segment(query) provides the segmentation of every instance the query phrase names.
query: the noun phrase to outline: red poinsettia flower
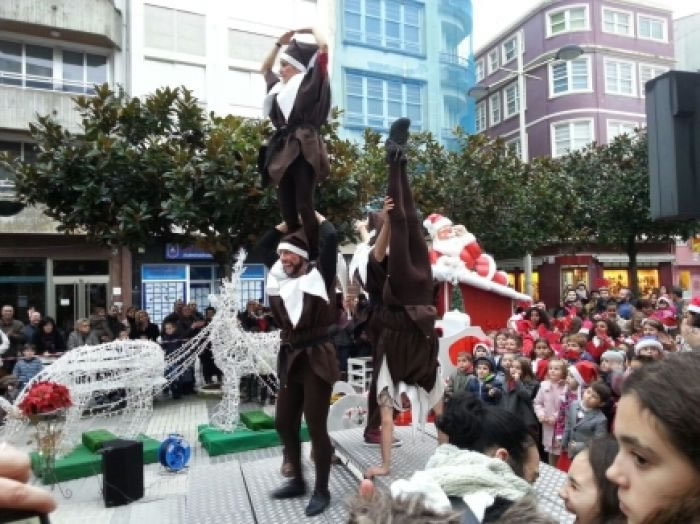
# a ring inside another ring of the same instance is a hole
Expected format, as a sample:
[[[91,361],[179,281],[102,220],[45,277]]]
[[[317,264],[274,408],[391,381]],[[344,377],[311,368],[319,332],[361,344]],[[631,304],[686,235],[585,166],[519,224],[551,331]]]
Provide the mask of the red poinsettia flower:
[[[34,415],[49,413],[55,410],[69,408],[72,404],[69,391],[65,386],[53,382],[43,381],[34,384],[27,394],[20,403],[18,407],[25,416],[30,417]]]

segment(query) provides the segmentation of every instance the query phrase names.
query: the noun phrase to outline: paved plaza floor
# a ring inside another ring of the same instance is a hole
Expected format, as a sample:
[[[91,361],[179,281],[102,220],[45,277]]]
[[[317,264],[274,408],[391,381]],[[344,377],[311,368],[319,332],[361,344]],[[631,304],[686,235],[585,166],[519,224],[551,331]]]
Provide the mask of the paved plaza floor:
[[[197,441],[197,425],[206,423],[216,403],[215,399],[198,396],[176,401],[158,401],[144,433],[156,439],[162,439],[170,433],[181,433],[193,447],[189,469],[182,473],[167,473],[158,463],[145,466],[144,476],[145,498],[128,505],[105,509],[101,494],[101,475],[62,483],[52,491],[58,502],[58,510],[51,515],[52,524],[164,524],[277,523],[298,522],[341,523],[347,521],[346,500],[356,493],[359,478],[363,469],[379,460],[379,448],[366,448],[362,443],[361,430],[351,429],[333,433],[332,438],[342,462],[332,467],[330,486],[332,495],[332,505],[325,513],[313,519],[305,519],[303,512],[308,497],[284,501],[272,501],[268,493],[280,483],[281,447],[275,447],[215,457],[210,457]],[[436,445],[434,426],[428,425],[425,432],[414,432],[409,428],[397,428],[397,433],[405,445],[394,450],[395,466],[390,479],[379,481],[379,486],[387,486],[392,478],[409,477],[415,469],[422,468]],[[545,466],[536,487],[542,509],[564,524],[574,521],[564,510],[556,494],[565,476]],[[310,446],[305,442],[303,453],[307,479],[313,485],[313,466],[309,459]],[[105,420],[104,428],[119,434],[120,416]],[[242,410],[260,409],[257,404],[242,405]],[[268,406],[264,409],[273,415],[274,407]],[[33,449],[27,437],[26,451]],[[60,491],[71,494],[67,499]]]

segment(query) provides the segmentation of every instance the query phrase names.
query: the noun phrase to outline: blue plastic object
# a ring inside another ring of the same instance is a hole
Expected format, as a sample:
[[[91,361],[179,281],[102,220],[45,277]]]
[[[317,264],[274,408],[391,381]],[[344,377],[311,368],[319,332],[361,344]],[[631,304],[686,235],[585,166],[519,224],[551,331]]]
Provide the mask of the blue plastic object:
[[[181,434],[170,434],[161,444],[159,450],[159,461],[168,471],[177,472],[183,469],[189,461],[191,454],[191,449],[189,444]]]

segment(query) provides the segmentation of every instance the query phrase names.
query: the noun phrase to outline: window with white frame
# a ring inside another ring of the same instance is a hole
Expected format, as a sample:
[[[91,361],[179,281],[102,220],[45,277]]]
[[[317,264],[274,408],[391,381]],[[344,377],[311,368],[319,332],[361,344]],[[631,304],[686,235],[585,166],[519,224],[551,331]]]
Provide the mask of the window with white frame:
[[[638,14],[638,34],[639,38],[667,42],[667,20],[664,18],[656,17],[649,15]]]
[[[488,74],[492,74],[498,70],[500,65],[499,60],[499,53],[498,49],[494,49],[488,53],[487,59],[488,61]]]
[[[20,158],[24,163],[33,163],[36,161],[37,149],[35,144],[20,141],[0,140],[0,153],[8,153],[12,159]],[[7,194],[14,194],[14,174],[0,165],[0,195]]]
[[[497,92],[489,96],[490,116],[490,125],[492,126],[498,124],[502,119],[502,112],[500,96],[500,92]]]
[[[484,60],[483,58],[475,62],[477,63],[476,64],[475,72],[476,76],[476,81],[479,82],[485,78]]]
[[[578,5],[554,11],[547,12],[547,36],[549,37],[568,32],[581,31],[586,31],[590,29],[589,16],[589,10],[588,5]]]
[[[636,122],[613,120],[609,119],[607,122],[607,136],[608,142],[611,142],[618,136],[625,134],[633,135],[638,125]]]
[[[520,100],[519,87],[517,82],[513,82],[504,88],[503,92],[504,104],[504,117],[507,118],[511,117],[520,111]]]
[[[603,7],[602,11],[603,25],[603,32],[626,36],[634,37],[633,16],[633,12],[627,11]]]
[[[509,39],[505,41],[502,45],[502,63],[505,64],[513,60],[517,57],[518,47],[518,36],[516,35]]]
[[[201,66],[177,62],[149,59],[144,60],[144,76],[143,80],[146,93],[154,93],[156,89],[168,86],[175,87],[182,85],[193,91],[193,95],[201,101],[205,101],[207,96],[206,89],[206,68]]]
[[[519,159],[521,156],[522,147],[521,141],[519,135],[518,137],[507,141],[505,145],[508,150],[511,154],[516,155]]]
[[[639,89],[640,94],[646,94],[646,83],[650,80],[665,73],[669,70],[667,67],[649,64],[640,64],[639,67],[640,91]]]
[[[479,102],[476,106],[476,124],[475,129],[477,133],[484,131],[487,127],[487,109],[486,100]]]
[[[50,47],[0,40],[0,84],[29,88],[53,90],[80,93],[94,94],[94,87],[108,81],[107,57],[75,50],[57,49]]]
[[[592,119],[583,119],[561,122],[552,124],[551,128],[552,138],[552,157],[558,157],[583,148],[589,144],[594,140]]]
[[[550,96],[555,96],[572,93],[588,92],[592,91],[591,72],[591,64],[589,55],[574,60],[552,63],[549,65],[550,73]]]
[[[269,53],[271,48],[275,45],[276,37],[234,29],[228,29],[228,54],[229,58],[254,62],[262,62]]]
[[[387,48],[397,49],[414,53],[421,53],[423,49],[424,32],[423,28],[424,12],[424,7],[420,4],[395,0],[344,0],[343,17],[344,37],[349,40]]]
[[[633,62],[629,62],[606,58],[604,61],[605,79],[605,93],[610,94],[636,96],[635,65]]]
[[[257,71],[253,71],[234,69],[229,69],[226,88],[230,105],[239,106],[245,108],[262,108],[263,99],[260,94],[265,92],[266,85],[262,74]]]
[[[418,130],[422,129],[424,85],[413,82],[406,82],[399,78],[382,78],[355,72],[345,72],[345,79],[345,117],[346,125],[369,127],[377,129],[388,129],[392,121],[402,116],[406,116],[411,119],[411,127]]]
[[[205,15],[163,7],[146,4],[144,12],[144,39],[146,47],[155,48],[175,52],[201,56],[206,54]]]

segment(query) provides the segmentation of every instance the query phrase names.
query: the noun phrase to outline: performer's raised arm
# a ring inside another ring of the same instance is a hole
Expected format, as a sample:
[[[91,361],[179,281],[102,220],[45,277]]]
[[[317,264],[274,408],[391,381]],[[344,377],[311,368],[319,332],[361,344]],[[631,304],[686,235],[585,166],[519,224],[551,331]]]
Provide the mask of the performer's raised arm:
[[[330,287],[335,280],[336,276],[337,256],[338,240],[336,230],[332,223],[327,220],[316,211],[316,215],[320,225],[320,249],[318,261],[319,269],[323,277],[326,287]]]
[[[294,34],[293,30],[284,33],[275,43],[273,49],[269,53],[265,59],[261,67],[261,72],[266,73],[271,72],[280,50],[282,45],[287,45],[291,41]]]
[[[387,195],[384,200],[384,205],[382,212],[383,224],[374,246],[373,253],[374,258],[379,262],[383,261],[387,253],[391,236],[391,227],[390,220],[388,220],[388,214],[394,207],[393,199]]]
[[[277,261],[278,257],[277,248],[281,239],[287,232],[287,225],[283,222],[267,232],[260,240],[257,245],[253,248],[252,252],[258,255],[262,258],[264,265],[269,268]]]

